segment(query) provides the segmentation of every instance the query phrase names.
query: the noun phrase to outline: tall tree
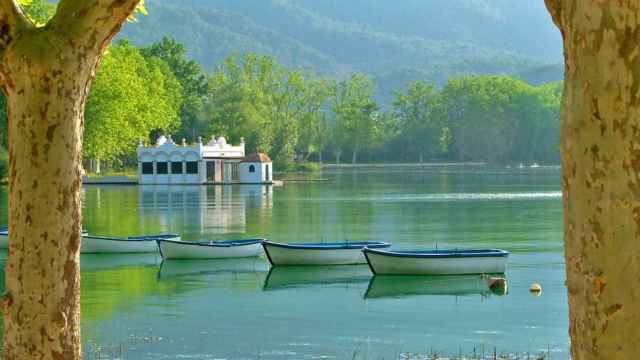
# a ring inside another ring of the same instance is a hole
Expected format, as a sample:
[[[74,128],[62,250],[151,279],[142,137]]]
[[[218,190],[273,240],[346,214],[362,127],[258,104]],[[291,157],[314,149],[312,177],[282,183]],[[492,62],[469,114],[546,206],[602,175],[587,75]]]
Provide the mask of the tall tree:
[[[149,138],[149,134],[156,129],[167,134],[179,126],[179,112],[182,101],[182,87],[165,61],[155,57],[145,59],[135,47],[124,40],[112,47],[103,60],[89,95],[86,107],[83,152],[85,157],[93,160],[97,167],[91,170],[99,172],[100,160],[114,160],[124,155],[134,153],[139,140]]]
[[[421,81],[417,81],[410,84],[406,94],[402,93],[398,93],[393,104],[394,112],[399,119],[402,135],[401,141],[404,143],[405,156],[410,154],[416,157],[421,163],[425,156],[433,156],[437,154],[441,148],[439,140],[442,132],[442,125],[440,121],[440,117],[436,116],[440,100],[440,95],[438,91],[434,86]]]
[[[266,90],[273,81],[273,68],[275,64],[272,58],[247,55],[239,61],[234,57],[229,57],[209,78],[209,89],[205,104],[204,117],[208,124],[208,135],[226,135],[232,141],[238,141],[245,136],[249,150],[258,150],[268,153],[272,148],[274,123],[270,121],[272,112],[270,105],[269,94]]]
[[[183,137],[191,141],[195,141],[199,135],[203,135],[207,128],[207,124],[203,120],[201,113],[203,109],[203,102],[207,94],[207,78],[200,64],[195,61],[188,59],[184,45],[172,39],[164,36],[162,40],[147,47],[142,49],[141,52],[146,58],[155,57],[159,58],[167,63],[182,87],[182,91],[183,103],[180,110],[181,125],[176,135],[179,138]]]
[[[565,68],[565,87],[561,113],[561,145],[565,251],[572,358],[576,360],[595,359],[637,359],[640,353],[640,307],[637,302],[640,297],[640,187],[640,99],[637,92],[640,87],[640,44],[637,39],[640,32],[640,2],[633,0],[608,1],[560,0],[546,0],[546,5],[564,38]]]
[[[7,99],[9,118],[9,148],[10,160],[9,183],[9,255],[6,265],[6,293],[3,298],[4,322],[4,359],[80,359],[79,256],[81,217],[80,211],[81,157],[83,114],[89,88],[105,48],[137,6],[139,0],[60,0],[54,17],[44,26],[39,27],[26,17],[15,0],[0,0],[0,81]]]
[[[329,135],[328,121],[326,113],[322,109],[330,95],[329,82],[324,79],[310,79],[306,84],[304,91],[303,99],[299,116],[299,123],[300,127],[298,144],[299,150],[303,155],[305,160],[313,153],[317,153],[319,161],[322,162],[322,153],[327,143],[327,138]]]
[[[378,107],[372,99],[374,91],[374,85],[371,79],[364,75],[358,74],[354,74],[351,78],[338,82],[334,83],[332,87],[332,109],[336,116],[336,132],[339,137],[337,140],[341,150],[350,150],[352,154],[352,163],[356,163],[358,153],[363,150],[369,149],[379,131],[376,125],[378,124]]]

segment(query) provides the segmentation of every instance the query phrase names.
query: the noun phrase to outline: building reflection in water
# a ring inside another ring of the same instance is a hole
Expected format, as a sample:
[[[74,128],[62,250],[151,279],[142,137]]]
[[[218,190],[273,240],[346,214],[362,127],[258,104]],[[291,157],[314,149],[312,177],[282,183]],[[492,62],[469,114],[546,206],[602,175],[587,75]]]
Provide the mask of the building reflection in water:
[[[232,234],[241,235],[247,233],[247,210],[256,209],[260,213],[273,207],[273,190],[271,185],[227,185],[223,186],[179,185],[139,185],[139,211],[141,223],[151,221],[170,231],[180,233],[184,239],[203,239],[207,237],[213,238],[217,235]]]

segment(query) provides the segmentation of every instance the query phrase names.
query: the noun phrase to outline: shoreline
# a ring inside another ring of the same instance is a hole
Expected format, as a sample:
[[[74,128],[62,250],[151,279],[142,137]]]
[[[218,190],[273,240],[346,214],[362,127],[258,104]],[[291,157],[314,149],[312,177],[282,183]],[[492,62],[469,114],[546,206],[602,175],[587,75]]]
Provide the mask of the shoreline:
[[[338,164],[332,163],[327,163],[321,164],[321,169],[355,169],[378,168],[409,168],[432,167],[500,167],[514,169],[523,168],[521,169],[550,168],[559,168],[561,164],[542,164],[533,162],[529,164],[519,163],[499,163],[477,162],[427,162],[421,163],[358,163],[357,164],[345,163]]]
[[[442,167],[465,166],[472,166],[477,167],[490,165],[485,162],[425,162],[421,163],[417,162],[415,163],[358,163],[354,164],[350,163],[342,163],[338,164],[334,163],[327,163],[321,164],[321,169],[336,169],[359,168],[382,168],[393,167],[397,168],[408,167]]]

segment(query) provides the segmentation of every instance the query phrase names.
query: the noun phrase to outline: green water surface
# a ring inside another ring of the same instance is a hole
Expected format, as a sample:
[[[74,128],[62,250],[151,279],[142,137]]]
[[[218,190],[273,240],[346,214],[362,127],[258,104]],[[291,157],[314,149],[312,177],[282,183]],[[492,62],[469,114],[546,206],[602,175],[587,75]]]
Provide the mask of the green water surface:
[[[254,186],[84,186],[84,228],[94,235],[129,235],[166,232],[180,233],[184,239],[222,239],[260,236],[283,242],[381,240],[391,242],[398,248],[430,248],[495,247],[510,251],[507,275],[508,294],[501,296],[488,291],[476,277],[430,278],[413,277],[373,278],[366,266],[277,269],[270,271],[265,259],[233,261],[174,261],[162,263],[157,255],[82,255],[82,326],[85,358],[158,359],[395,359],[433,352],[450,355],[501,352],[533,354],[548,353],[555,359],[568,359],[567,307],[562,250],[562,210],[558,168],[514,169],[475,167],[437,167],[429,168],[374,170],[345,170],[322,173],[331,182],[289,183],[282,187]],[[533,281],[543,284],[542,296],[533,297],[527,289]],[[0,216],[6,220],[6,189],[0,189]]]

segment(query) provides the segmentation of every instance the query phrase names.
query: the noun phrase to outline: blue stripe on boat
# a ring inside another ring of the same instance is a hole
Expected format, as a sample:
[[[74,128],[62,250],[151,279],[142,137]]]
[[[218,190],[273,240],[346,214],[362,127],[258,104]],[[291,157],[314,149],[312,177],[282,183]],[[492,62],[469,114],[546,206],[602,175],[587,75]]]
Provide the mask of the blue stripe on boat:
[[[323,243],[309,243],[287,244],[264,241],[263,245],[292,249],[309,250],[328,250],[351,249],[357,249],[370,248],[374,249],[381,248],[386,248],[390,247],[390,244],[385,242],[372,241],[360,242],[345,242]]]
[[[174,234],[157,234],[155,235],[149,235],[135,236],[131,236],[127,237],[127,239],[132,240],[148,240],[165,239],[169,239],[178,237],[180,235]]]
[[[6,226],[2,226],[4,227],[0,227],[0,235],[8,235],[8,227]],[[85,229],[81,230],[81,235],[84,236],[88,235],[88,233]]]
[[[99,236],[88,235],[84,235],[81,237],[88,239],[106,240],[115,241],[154,241],[158,239],[167,238],[171,238],[179,236],[175,235],[163,234],[165,235],[142,236],[136,236],[124,238],[113,237]]]
[[[426,251],[422,250],[377,250],[369,248],[366,248],[362,251],[381,255],[397,257],[422,258],[447,258],[470,257],[505,257],[509,255],[509,252],[499,249],[466,249],[444,250],[430,250]]]
[[[218,247],[230,247],[251,245],[263,243],[264,239],[260,238],[255,239],[226,240],[220,241],[200,241],[196,242],[184,241],[173,240],[161,239],[155,239],[159,242],[175,243],[183,245],[199,246]]]

